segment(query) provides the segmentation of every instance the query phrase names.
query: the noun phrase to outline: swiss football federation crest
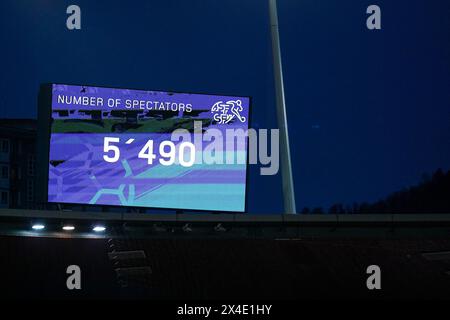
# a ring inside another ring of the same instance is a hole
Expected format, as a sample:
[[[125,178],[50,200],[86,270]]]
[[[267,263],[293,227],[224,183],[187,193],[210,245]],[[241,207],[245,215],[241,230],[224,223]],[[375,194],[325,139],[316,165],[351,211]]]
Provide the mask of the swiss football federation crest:
[[[216,102],[212,107],[210,112],[214,113],[213,117],[215,121],[219,124],[226,124],[230,122],[233,118],[237,118],[239,121],[244,122],[246,121],[246,117],[242,116],[241,113],[243,111],[242,102],[241,100],[231,100],[226,102],[220,101]]]

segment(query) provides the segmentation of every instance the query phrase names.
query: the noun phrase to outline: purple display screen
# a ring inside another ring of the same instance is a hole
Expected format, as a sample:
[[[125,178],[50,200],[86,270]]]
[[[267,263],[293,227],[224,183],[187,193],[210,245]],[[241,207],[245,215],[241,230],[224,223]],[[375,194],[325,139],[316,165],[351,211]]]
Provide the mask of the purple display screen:
[[[247,156],[247,139],[235,134],[248,130],[249,108],[250,98],[243,97],[150,91],[53,84],[52,90],[48,193],[48,202],[180,209],[241,212],[245,211]]]

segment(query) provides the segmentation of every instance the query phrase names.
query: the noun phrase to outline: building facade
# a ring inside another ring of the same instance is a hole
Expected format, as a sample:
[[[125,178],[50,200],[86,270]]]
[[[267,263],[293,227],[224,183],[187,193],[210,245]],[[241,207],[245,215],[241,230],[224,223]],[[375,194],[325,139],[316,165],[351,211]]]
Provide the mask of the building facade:
[[[32,209],[36,207],[35,189],[36,187],[36,138],[37,134],[36,127],[36,120],[30,119],[0,119],[0,208],[23,208]]]

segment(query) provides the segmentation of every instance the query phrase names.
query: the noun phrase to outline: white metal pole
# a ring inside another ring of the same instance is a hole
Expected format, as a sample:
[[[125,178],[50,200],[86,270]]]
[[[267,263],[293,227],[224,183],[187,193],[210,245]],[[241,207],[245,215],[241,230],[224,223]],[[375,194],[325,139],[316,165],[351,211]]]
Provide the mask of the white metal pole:
[[[280,46],[278,26],[277,4],[275,0],[269,0],[269,5],[271,29],[271,33],[273,60],[274,76],[276,96],[277,119],[280,132],[280,154],[281,166],[282,182],[284,206],[284,213],[291,214],[296,214],[296,209],[294,187],[293,181],[290,152],[287,119],[284,90]]]

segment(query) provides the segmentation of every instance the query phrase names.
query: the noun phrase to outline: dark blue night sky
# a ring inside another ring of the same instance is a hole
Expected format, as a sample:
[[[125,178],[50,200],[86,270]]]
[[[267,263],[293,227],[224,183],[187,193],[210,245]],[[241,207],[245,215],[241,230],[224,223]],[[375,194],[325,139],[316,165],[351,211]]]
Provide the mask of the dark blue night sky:
[[[424,173],[430,173],[438,168],[450,169],[450,4],[448,0],[345,1],[329,0],[278,0],[281,39],[297,205],[299,210],[303,207],[328,206],[336,202],[375,201],[392,192],[417,183]],[[248,95],[253,97],[252,123],[255,128],[276,128],[275,104],[267,3],[263,0],[109,1],[15,1],[9,0],[0,3],[1,70],[0,75],[0,117],[28,118],[37,116],[37,95],[40,82],[50,82],[99,85],[104,86]],[[282,212],[280,176],[260,177],[255,166],[249,176],[249,211],[257,213]],[[365,27],[366,9],[369,4],[378,4],[382,11],[382,30],[370,31]],[[80,5],[82,13],[82,31],[69,31],[66,27],[66,7],[71,4]]]

